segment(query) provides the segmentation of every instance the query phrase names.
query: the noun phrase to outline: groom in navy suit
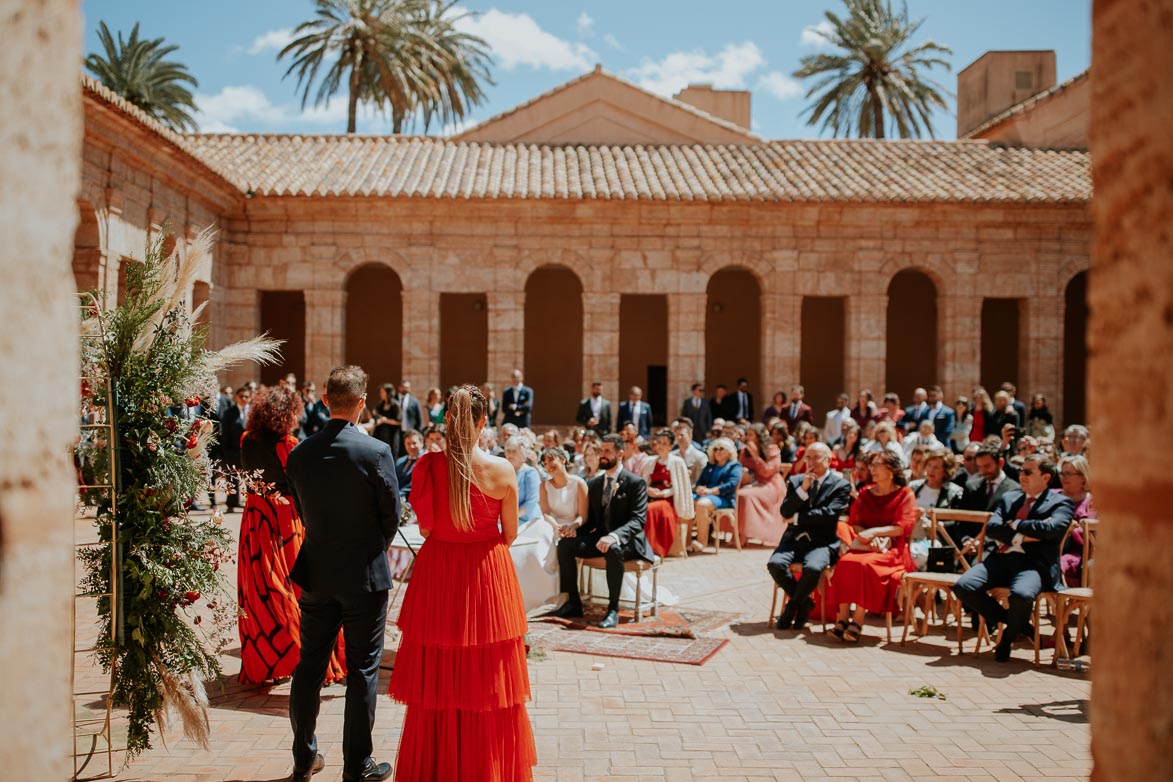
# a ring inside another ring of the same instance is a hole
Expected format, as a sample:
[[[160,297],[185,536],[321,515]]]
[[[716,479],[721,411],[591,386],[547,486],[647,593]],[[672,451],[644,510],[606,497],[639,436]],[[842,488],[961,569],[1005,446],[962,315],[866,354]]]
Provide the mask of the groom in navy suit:
[[[514,369],[512,375],[513,383],[503,391],[501,408],[503,412],[502,425],[513,424],[521,429],[530,428],[534,396],[533,389],[523,384],[523,375],[520,369]]]
[[[289,577],[301,590],[301,657],[293,675],[289,699],[293,734],[294,782],[307,782],[324,767],[324,757],[317,752],[316,725],[320,701],[320,692],[340,628],[344,633],[347,669],[347,680],[343,738],[343,781],[386,780],[391,774],[391,766],[371,758],[373,727],[391,578],[386,551],[398,528],[400,505],[394,458],[388,445],[359,431],[354,424],[366,405],[367,374],[355,365],[333,369],[323,398],[332,416],[323,428],[291,450],[286,469],[292,498],[305,526],[305,539]]]

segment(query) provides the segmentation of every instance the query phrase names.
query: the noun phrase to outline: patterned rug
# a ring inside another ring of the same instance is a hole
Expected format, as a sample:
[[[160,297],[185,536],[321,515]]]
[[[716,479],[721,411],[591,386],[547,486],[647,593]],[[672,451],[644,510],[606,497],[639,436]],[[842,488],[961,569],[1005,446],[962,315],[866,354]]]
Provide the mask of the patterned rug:
[[[702,632],[712,632],[740,618],[735,614],[679,607],[661,607],[658,617],[646,617],[638,624],[634,622],[632,611],[620,611],[620,623],[616,628],[604,630],[595,626],[605,613],[605,606],[588,605],[582,619],[562,619],[547,617],[531,619],[527,641],[535,650],[560,651],[623,658],[696,665],[703,665],[728,643],[727,639],[701,636]]]

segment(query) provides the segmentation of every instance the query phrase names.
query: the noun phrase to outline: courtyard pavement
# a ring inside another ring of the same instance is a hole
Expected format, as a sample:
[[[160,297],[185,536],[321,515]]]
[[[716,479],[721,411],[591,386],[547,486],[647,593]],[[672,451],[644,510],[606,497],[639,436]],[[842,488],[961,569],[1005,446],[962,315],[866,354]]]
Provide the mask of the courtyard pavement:
[[[990,651],[976,658],[969,642],[962,657],[940,628],[921,641],[885,643],[882,622],[871,622],[860,645],[851,647],[824,637],[818,624],[799,634],[766,628],[772,586],[765,567],[769,552],[763,548],[732,549],[665,563],[660,581],[680,596],[682,606],[739,614],[741,619],[715,633],[731,641],[702,667],[556,652],[530,660],[534,699],[530,707],[540,760],[534,778],[554,782],[685,782],[691,780],[948,780],[967,782],[1088,779],[1091,767],[1087,713],[1090,685],[1088,676],[1032,666],[1033,651],[1023,647],[1009,664],[995,664]],[[287,684],[267,689],[238,687],[239,645],[233,643],[223,656],[224,681],[211,684],[211,748],[208,752],[173,734],[115,775],[117,780],[163,782],[278,781],[291,772]],[[327,766],[314,780],[332,782],[341,779],[342,686],[324,689],[318,736]],[[383,697],[378,706],[374,755],[393,764],[404,708]],[[917,698],[908,691],[925,686],[934,687],[944,698]],[[78,683],[94,680],[83,664]],[[240,515],[230,515],[225,522],[237,529]],[[96,758],[89,770],[106,764]]]

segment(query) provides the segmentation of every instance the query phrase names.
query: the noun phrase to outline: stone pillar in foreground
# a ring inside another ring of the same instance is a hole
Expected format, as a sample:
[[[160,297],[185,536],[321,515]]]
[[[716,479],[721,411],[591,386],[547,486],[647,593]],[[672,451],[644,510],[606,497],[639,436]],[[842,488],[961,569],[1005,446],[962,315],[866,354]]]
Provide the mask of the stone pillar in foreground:
[[[75,483],[69,452],[78,431],[78,311],[71,268],[80,179],[82,112],[79,77],[81,21],[76,0],[41,0],[35,3],[4,1],[0,6],[0,92],[0,236],[0,266],[5,272],[5,284],[0,287],[0,310],[4,315],[0,338],[0,444],[0,662],[0,714],[4,715],[0,746],[0,778],[15,780],[66,780],[72,775],[71,639],[70,624],[73,592],[73,506]]]
[[[1093,13],[1093,46],[1091,150],[1094,193],[1092,204],[1095,238],[1089,284],[1089,407],[1093,444],[1093,490],[1098,517],[1104,521],[1094,571],[1095,611],[1094,669],[1091,706],[1093,782],[1115,782],[1167,778],[1173,745],[1173,624],[1169,608],[1173,582],[1168,553],[1173,550],[1173,515],[1168,506],[1173,487],[1168,467],[1168,433],[1173,427],[1173,208],[1173,46],[1173,0],[1096,0]],[[1137,454],[1157,454],[1157,458],[1139,458]]]

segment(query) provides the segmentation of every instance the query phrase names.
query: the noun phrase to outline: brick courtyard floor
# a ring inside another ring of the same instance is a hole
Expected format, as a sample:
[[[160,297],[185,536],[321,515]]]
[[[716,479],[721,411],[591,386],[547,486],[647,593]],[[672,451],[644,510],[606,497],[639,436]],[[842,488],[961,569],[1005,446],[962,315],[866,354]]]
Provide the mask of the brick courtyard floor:
[[[660,580],[680,596],[682,606],[737,613],[742,619],[715,633],[731,641],[703,667],[553,652],[530,663],[535,701],[529,706],[538,745],[537,779],[550,781],[681,782],[688,780],[955,780],[959,781],[1082,780],[1089,776],[1088,676],[1032,666],[1033,651],[1019,648],[1011,664],[994,664],[991,653],[959,656],[940,629],[920,643],[885,643],[882,622],[869,624],[862,644],[851,648],[822,636],[820,624],[800,635],[765,628],[772,586],[765,569],[766,549],[727,550],[720,554],[667,562]],[[239,688],[234,681],[240,662],[235,644],[222,658],[226,681],[210,687],[212,734],[210,752],[173,737],[121,770],[116,779],[185,782],[282,781],[290,772],[287,684],[267,690]],[[332,782],[341,778],[342,687],[324,689],[318,738],[328,766],[315,780]],[[385,698],[379,702],[375,739],[376,758],[394,762],[403,708]],[[945,700],[913,697],[908,690],[926,685],[937,688]],[[227,523],[238,527],[240,515],[232,515]]]

